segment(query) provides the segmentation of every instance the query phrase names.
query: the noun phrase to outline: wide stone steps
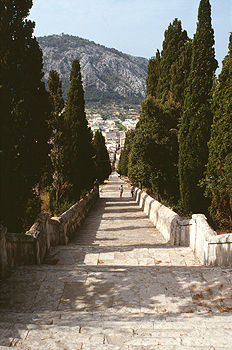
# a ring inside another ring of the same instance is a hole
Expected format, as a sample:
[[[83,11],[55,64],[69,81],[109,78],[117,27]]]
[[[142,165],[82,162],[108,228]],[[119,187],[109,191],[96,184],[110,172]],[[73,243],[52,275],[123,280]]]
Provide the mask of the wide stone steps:
[[[15,347],[19,349],[42,350],[54,350],[58,349],[67,350],[101,350],[105,349],[124,350],[176,350],[181,349],[185,350],[214,349],[214,350],[225,349],[231,350],[232,330],[231,318],[229,314],[213,315],[199,315],[163,316],[165,315],[151,317],[150,315],[144,315],[144,317],[134,315],[121,317],[116,315],[108,316],[103,314],[95,313],[88,315],[80,313],[66,313],[55,312],[42,314],[14,313],[1,316],[0,330],[4,330],[4,335],[0,333],[0,350],[9,347]]]
[[[43,264],[38,266],[23,266],[15,269],[0,287],[0,350],[5,350],[9,347],[26,350],[217,350],[232,350],[232,268],[203,267],[188,247],[172,247],[148,219],[131,197],[129,190],[124,184],[123,198],[119,198],[119,188],[122,181],[114,174],[101,193],[101,197],[76,235],[74,241],[65,246],[58,246],[51,249]]]

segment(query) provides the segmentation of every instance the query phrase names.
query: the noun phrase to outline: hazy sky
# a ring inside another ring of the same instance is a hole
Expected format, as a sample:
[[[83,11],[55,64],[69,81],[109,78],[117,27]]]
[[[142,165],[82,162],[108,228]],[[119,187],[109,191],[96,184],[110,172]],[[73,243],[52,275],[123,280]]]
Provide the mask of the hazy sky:
[[[35,36],[40,36],[64,33],[77,36],[94,41],[107,47],[112,47],[128,54],[149,58],[155,55],[156,49],[162,50],[162,45],[164,33],[170,23],[176,18],[181,20],[183,29],[187,30],[189,37],[192,37],[196,30],[197,14],[200,0],[33,0],[34,5],[31,11],[30,19],[36,22]],[[216,57],[220,65],[222,60],[228,51],[228,44],[229,34],[232,30],[232,0],[211,0],[212,12],[212,24],[214,29],[216,45],[215,44]]]

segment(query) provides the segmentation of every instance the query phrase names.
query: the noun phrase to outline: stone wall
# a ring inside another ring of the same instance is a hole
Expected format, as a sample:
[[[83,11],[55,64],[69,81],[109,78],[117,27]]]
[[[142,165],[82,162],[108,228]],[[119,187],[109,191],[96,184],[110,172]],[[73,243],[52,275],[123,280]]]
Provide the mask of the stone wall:
[[[232,267],[232,233],[228,234],[223,234],[219,235],[208,225],[206,217],[202,214],[193,214],[190,223],[189,228],[190,246],[200,260],[204,265],[223,266]]]
[[[176,238],[179,234],[179,230],[178,221],[180,219],[179,215],[175,213],[170,209],[166,207],[157,201],[141,190],[136,188],[135,193],[135,197],[136,201],[142,209],[148,216],[153,223],[157,228],[163,235],[168,242],[169,240],[171,244],[175,244]]]
[[[51,246],[54,246],[60,244],[67,244],[72,238],[77,229],[82,223],[93,205],[99,197],[99,190],[97,186],[87,195],[59,217],[50,218],[48,214],[39,214],[31,228],[24,234],[12,233],[8,233],[6,228],[0,226],[0,278],[4,278],[14,267],[18,266],[34,264],[41,264],[45,255]]]
[[[209,225],[206,218],[203,214],[194,214],[191,219],[183,218],[148,195],[136,187],[135,194],[135,200],[157,228],[162,233],[166,240],[170,242],[170,244],[180,246],[190,246],[203,265],[223,266],[232,267],[232,234],[226,234],[218,235]]]

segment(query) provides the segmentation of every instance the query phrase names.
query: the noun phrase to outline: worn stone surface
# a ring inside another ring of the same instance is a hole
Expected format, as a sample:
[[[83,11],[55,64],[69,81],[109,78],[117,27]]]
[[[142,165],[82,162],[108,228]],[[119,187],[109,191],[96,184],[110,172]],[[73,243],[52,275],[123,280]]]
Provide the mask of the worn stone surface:
[[[123,197],[119,198],[120,180],[114,174],[104,188],[100,198],[71,243],[65,246],[58,246],[51,249],[43,265],[21,267],[14,270],[9,278],[5,280],[0,289],[0,350],[10,347],[32,350],[64,349],[69,350],[101,350],[105,349],[124,350],[231,349],[232,339],[232,269],[224,269],[201,266],[188,247],[172,247],[156,229],[130,196],[129,190],[125,183]]]

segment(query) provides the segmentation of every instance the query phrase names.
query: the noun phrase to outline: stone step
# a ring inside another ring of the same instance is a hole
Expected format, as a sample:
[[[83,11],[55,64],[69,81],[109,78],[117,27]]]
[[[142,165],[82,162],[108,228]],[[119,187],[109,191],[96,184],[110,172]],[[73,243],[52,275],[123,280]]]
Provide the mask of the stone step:
[[[38,345],[31,345],[23,348],[18,342],[18,345],[11,345],[14,347],[16,346],[18,349],[43,350],[74,350],[72,349],[79,350],[181,350],[231,350],[231,347],[222,347],[218,346],[214,347],[210,346],[205,346],[201,347],[197,346],[180,346],[174,346],[170,345],[166,346],[154,345],[150,346],[142,345],[143,346],[137,345],[132,345],[128,346],[126,345],[122,347],[121,346],[101,345],[89,345],[85,346],[84,344],[80,344],[80,346],[76,344],[75,348],[63,347],[65,346],[61,345],[55,344],[57,345],[52,344],[51,347],[41,348],[38,349]],[[0,350],[5,350],[9,349],[9,347],[1,346],[0,345]]]
[[[79,350],[231,350],[231,347],[209,346],[179,346],[181,345],[175,346],[169,345],[165,346],[161,345],[127,345],[119,346],[112,345],[108,345],[87,344],[89,345],[81,344],[77,344],[70,346],[59,344],[47,344],[44,348],[43,346],[38,348],[38,344],[32,345],[26,345],[25,347],[19,343],[13,345],[13,347],[17,347],[18,349],[29,350],[74,350],[72,349]],[[0,347],[0,350],[6,350],[10,347]]]
[[[143,329],[183,329],[191,327],[197,329],[203,327],[214,327],[218,324],[218,329],[221,328],[231,329],[232,327],[231,319],[232,319],[231,313],[213,314],[212,313],[200,315],[195,313],[191,314],[164,314],[127,314],[115,313],[115,314],[95,312],[91,313],[83,312],[70,312],[60,311],[32,313],[27,312],[25,313],[10,312],[8,309],[7,312],[0,312],[0,329],[5,325],[12,326],[15,324],[28,325],[32,325],[35,327],[58,326],[63,327],[72,325],[84,327],[104,327],[108,328],[115,327]]]
[[[127,321],[114,317],[99,316],[94,319],[95,315],[89,315],[85,320],[77,313],[62,316],[59,312],[51,314],[52,318],[47,314],[42,315],[28,314],[12,314],[4,315],[3,319],[8,318],[16,322],[0,322],[0,350],[6,349],[6,347],[16,347],[20,349],[41,350],[71,349],[90,350],[112,349],[129,350],[149,350],[158,349],[162,350],[191,349],[231,349],[232,339],[232,328],[230,315],[215,315],[211,317],[200,317],[196,315],[186,316],[169,317],[150,321],[146,321],[139,317],[135,320],[129,316]]]
[[[0,350],[5,350],[10,347],[17,347],[18,349],[31,350],[74,350],[108,350],[112,349],[117,350],[153,350],[157,349],[162,350],[198,350],[202,349],[207,350],[231,350],[231,342],[229,341],[224,344],[218,338],[213,341],[211,336],[208,341],[203,340],[201,345],[196,337],[190,341],[185,342],[181,340],[170,337],[156,338],[148,339],[144,338],[125,341],[122,336],[119,342],[116,336],[112,342],[113,335],[108,339],[98,335],[89,335],[89,337],[73,337],[71,333],[70,335],[59,333],[56,335],[53,334],[45,339],[43,334],[34,334],[34,337],[30,337],[26,340],[18,338],[10,339],[10,343],[4,346],[0,346]]]
[[[124,313],[106,314],[98,312],[88,314],[85,312],[60,312],[58,311],[53,313],[37,314],[36,323],[40,320],[46,320],[47,325],[49,321],[53,320],[53,324],[65,325],[71,321],[79,323],[87,323],[90,327],[93,323],[96,327],[96,323],[105,325],[110,324],[116,324],[121,326],[125,326],[126,322],[129,322],[128,327],[139,325],[139,328],[147,327],[148,323],[154,328],[170,327],[171,328],[176,327],[177,329],[187,327],[191,325],[195,327],[202,327],[202,324],[207,326],[211,325],[215,326],[217,323],[219,328],[221,325],[231,328],[232,326],[232,322],[231,324],[232,317],[231,313],[214,313],[198,314],[194,313],[188,314],[156,314],[140,314],[132,313],[127,315]],[[34,317],[32,313],[29,317],[30,318]]]

